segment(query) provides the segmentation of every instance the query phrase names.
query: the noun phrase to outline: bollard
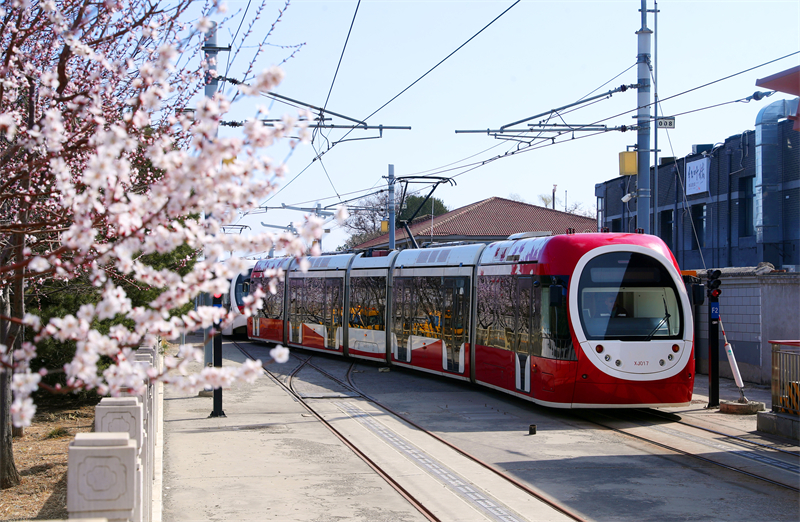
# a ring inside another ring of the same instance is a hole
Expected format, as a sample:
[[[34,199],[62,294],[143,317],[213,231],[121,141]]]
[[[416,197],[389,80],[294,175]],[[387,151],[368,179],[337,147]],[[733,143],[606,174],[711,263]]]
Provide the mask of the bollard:
[[[529,435],[535,435],[536,433],[537,428],[536,424],[531,424],[529,427]]]
[[[126,522],[133,519],[135,499],[136,442],[128,438],[127,433],[78,433],[70,444],[68,452],[67,491],[67,508],[70,518],[106,518],[110,522]]]

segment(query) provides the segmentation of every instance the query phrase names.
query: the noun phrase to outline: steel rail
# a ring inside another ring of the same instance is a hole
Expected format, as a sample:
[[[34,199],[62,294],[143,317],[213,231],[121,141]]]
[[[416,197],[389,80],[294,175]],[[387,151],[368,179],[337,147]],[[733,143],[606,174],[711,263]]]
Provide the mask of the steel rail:
[[[752,473],[739,468],[722,463],[672,446],[649,439],[645,437],[628,432],[620,428],[615,428],[598,421],[590,419],[582,415],[575,415],[575,417],[587,422],[621,434],[682,455],[694,458],[701,461],[712,464],[737,473],[781,487],[791,490],[795,492],[800,492],[800,488],[793,486]]]
[[[319,371],[310,361],[311,357],[309,357],[293,370],[289,377],[288,384],[283,383],[275,374],[264,368],[265,373],[277,384],[293,396],[320,422],[327,428],[347,447],[361,459],[427,519],[432,522],[441,522],[439,518],[419,501],[401,485],[357,447],[310,406],[303,397],[292,389],[291,384],[294,376],[307,364]],[[234,345],[246,356],[252,360],[256,359],[237,342],[233,341]]]
[[[585,522],[586,519],[561,505],[556,501],[533,489],[488,463],[471,454],[407,418],[364,392],[352,381],[352,372],[355,362],[349,367],[346,378],[348,382],[344,382],[326,371],[309,362],[310,366],[334,381],[358,394],[375,405],[385,410],[397,418],[457,452],[472,461],[488,470],[557,511],[578,522]]]
[[[684,421],[683,418],[676,414],[667,412],[663,412],[647,409],[635,410],[636,411],[684,425],[697,429],[705,431],[761,447],[790,455],[796,457],[800,457],[800,453],[780,448],[767,444],[755,441],[739,436],[729,434],[705,427]]]

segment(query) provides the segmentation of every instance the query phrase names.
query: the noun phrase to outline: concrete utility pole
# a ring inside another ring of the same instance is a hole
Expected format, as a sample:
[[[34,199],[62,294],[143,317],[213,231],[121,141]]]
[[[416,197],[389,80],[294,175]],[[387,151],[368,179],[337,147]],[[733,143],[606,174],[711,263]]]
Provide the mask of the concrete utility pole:
[[[390,164],[388,167],[389,199],[388,203],[389,223],[389,250],[395,250],[395,202],[394,171],[394,165]]]
[[[647,0],[641,0],[641,29],[636,32],[638,39],[637,73],[638,77],[637,99],[638,107],[637,119],[638,183],[637,216],[637,228],[642,228],[645,234],[650,234],[650,201],[651,195],[649,169],[650,171],[650,113],[649,106],[651,101],[650,96],[650,55],[652,31],[647,28]]]

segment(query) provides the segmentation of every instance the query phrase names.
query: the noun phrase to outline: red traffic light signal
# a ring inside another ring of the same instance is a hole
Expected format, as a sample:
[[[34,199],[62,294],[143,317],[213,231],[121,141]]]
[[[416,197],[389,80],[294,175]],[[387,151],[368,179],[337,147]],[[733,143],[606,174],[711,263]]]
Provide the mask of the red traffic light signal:
[[[718,298],[721,294],[721,290],[717,288],[710,290],[710,296],[713,297]]]
[[[222,293],[216,293],[212,296],[216,299],[221,299],[222,297]]]

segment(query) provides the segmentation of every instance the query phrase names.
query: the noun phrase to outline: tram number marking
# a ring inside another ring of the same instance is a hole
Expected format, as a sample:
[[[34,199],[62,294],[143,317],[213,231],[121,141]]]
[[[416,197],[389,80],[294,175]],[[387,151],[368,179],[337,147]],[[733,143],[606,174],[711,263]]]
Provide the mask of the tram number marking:
[[[649,361],[634,361],[634,365],[637,366],[647,366],[649,363]]]

